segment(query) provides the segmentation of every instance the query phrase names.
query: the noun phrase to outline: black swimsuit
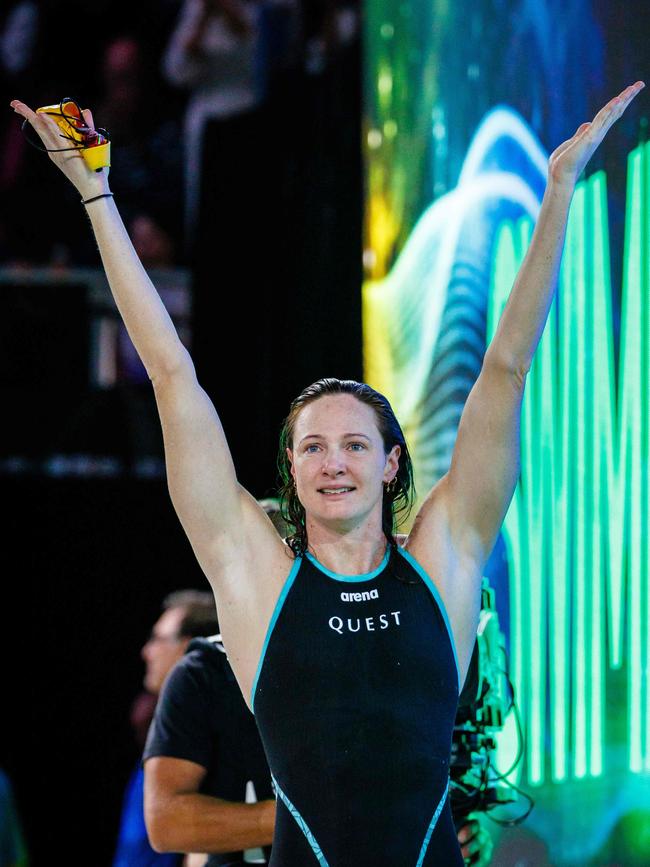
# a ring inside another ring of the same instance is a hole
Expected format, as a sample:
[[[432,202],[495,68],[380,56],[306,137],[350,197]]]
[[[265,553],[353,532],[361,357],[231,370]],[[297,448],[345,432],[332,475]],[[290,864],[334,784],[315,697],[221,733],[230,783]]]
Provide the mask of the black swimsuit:
[[[275,784],[278,803],[271,867],[422,867],[463,865],[451,815],[448,793],[451,738],[459,692],[458,666],[453,638],[442,600],[431,580],[407,551],[389,549],[379,569],[365,575],[343,576],[328,571],[309,554],[296,560],[280,595],[270,623],[252,691],[253,708]]]

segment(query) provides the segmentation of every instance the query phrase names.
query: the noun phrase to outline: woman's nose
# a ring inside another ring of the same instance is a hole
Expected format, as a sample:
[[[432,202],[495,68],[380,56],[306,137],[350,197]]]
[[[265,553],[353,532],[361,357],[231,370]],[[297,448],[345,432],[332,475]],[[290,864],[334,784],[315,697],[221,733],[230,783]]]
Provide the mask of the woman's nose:
[[[324,473],[331,475],[337,475],[345,471],[345,463],[342,455],[338,453],[329,453],[324,457],[322,468]]]

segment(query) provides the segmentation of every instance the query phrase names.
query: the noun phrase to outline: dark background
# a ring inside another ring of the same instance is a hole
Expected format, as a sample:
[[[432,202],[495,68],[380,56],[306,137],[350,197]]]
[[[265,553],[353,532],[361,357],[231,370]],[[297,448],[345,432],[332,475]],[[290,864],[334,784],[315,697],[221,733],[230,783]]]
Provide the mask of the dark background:
[[[162,445],[149,384],[119,383],[112,389],[94,389],[86,378],[89,329],[83,290],[28,289],[17,282],[0,286],[0,398],[3,409],[0,436],[5,600],[1,610],[4,665],[0,765],[12,780],[32,864],[110,865],[124,788],[138,754],[128,718],[131,702],[140,689],[143,669],[139,654],[167,592],[184,587],[208,588],[170,503],[164,477],[138,474],[138,460],[162,458]],[[306,385],[324,375],[361,379],[361,240],[360,47],[358,38],[330,55],[322,71],[307,74],[299,62],[285,69],[259,147],[268,171],[260,174],[260,197],[275,228],[265,243],[263,278],[240,285],[214,268],[217,291],[204,288],[211,263],[200,257],[184,262],[195,278],[192,352],[199,376],[221,414],[241,482],[257,497],[274,493],[278,431],[291,399]],[[90,106],[101,91],[98,68],[103,43],[126,30],[141,37],[153,55],[161,50],[175,13],[175,4],[100,3],[39,3],[45,22],[37,65],[17,81],[6,75],[1,87],[5,105],[16,96],[38,106],[71,93]],[[51,238],[78,236],[81,265],[99,266],[83,211],[45,156],[29,151],[20,187],[2,191],[5,223],[23,227],[22,268],[51,264]],[[107,477],[57,471],[55,456],[80,455],[110,461]],[[15,251],[10,230],[0,235],[0,259],[10,263]],[[257,240],[242,228],[241,260],[255,254]],[[169,97],[171,116],[182,116],[182,100]],[[284,178],[283,195],[274,199],[279,177]],[[120,176],[112,171],[112,187],[119,190]]]

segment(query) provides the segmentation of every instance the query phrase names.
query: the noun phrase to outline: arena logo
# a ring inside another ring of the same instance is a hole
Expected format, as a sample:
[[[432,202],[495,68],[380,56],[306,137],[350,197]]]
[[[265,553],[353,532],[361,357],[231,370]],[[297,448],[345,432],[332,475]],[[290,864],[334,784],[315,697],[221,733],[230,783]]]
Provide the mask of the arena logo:
[[[345,602],[356,601],[365,601],[379,598],[378,590],[376,588],[370,591],[354,592],[341,592],[341,600]]]

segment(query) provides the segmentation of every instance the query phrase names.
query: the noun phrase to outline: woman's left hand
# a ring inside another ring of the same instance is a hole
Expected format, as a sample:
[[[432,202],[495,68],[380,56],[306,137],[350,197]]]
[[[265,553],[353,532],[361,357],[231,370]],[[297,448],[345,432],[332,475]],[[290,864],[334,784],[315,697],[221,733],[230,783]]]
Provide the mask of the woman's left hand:
[[[618,120],[631,102],[645,86],[644,82],[639,81],[624,90],[601,109],[591,122],[582,124],[572,138],[560,145],[549,157],[549,179],[564,185],[575,185],[583,170],[612,125]]]

